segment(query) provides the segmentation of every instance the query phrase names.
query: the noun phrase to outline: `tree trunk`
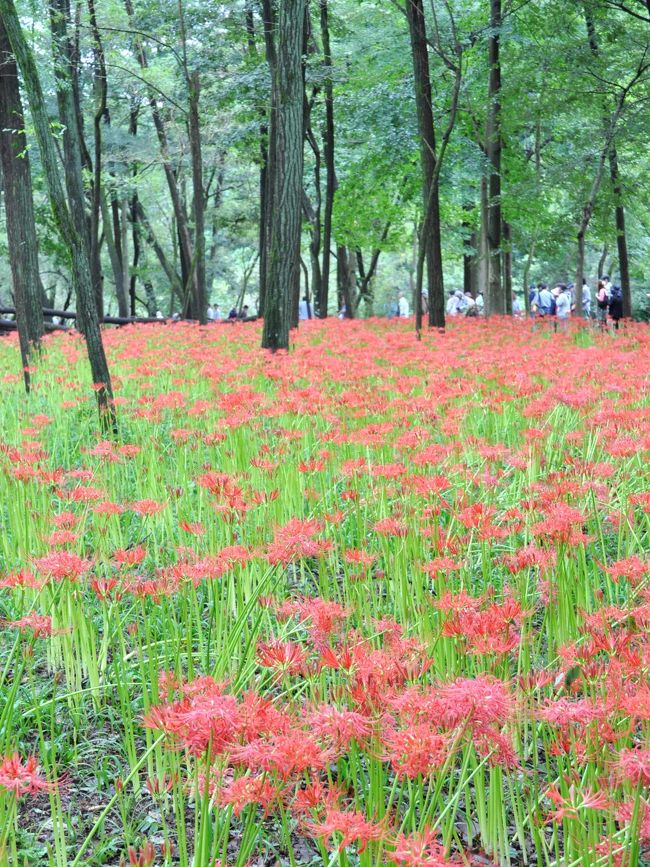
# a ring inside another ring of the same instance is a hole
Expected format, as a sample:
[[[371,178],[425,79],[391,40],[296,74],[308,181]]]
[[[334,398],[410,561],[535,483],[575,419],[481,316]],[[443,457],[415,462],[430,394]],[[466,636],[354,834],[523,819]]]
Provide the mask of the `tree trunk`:
[[[33,55],[23,34],[13,0],[0,0],[0,15],[4,22],[12,49],[22,73],[41,159],[42,166],[55,223],[70,254],[73,282],[76,294],[77,316],[82,319],[93,381],[100,411],[100,418],[104,426],[115,429],[116,423],[111,381],[103,345],[96,304],[94,296],[86,238],[80,233],[68,207],[58,173],[57,155],[45,101]]]
[[[201,136],[199,113],[200,80],[198,71],[194,70],[190,76],[189,123],[189,135],[192,163],[193,203],[194,227],[194,278],[192,282],[194,291],[194,311],[196,317],[202,325],[207,323],[206,261],[205,256],[205,204],[203,182],[203,170]]]
[[[512,246],[511,227],[509,223],[504,220],[502,228],[502,235],[504,244],[503,255],[503,275],[505,298],[505,311],[508,315],[512,315],[513,291],[512,266]]]
[[[468,215],[463,221],[462,227],[464,232],[463,245],[463,290],[465,293],[469,292],[472,297],[476,297],[477,291],[474,278],[475,274],[476,244],[476,234],[473,230],[472,223]],[[464,212],[469,215],[474,211],[475,205],[471,202],[466,202],[463,207]]]
[[[483,174],[481,178],[480,197],[480,216],[479,247],[477,273],[478,289],[484,293],[484,301],[486,306],[485,315],[489,315],[490,311],[487,307],[489,302],[488,283],[489,270],[488,263],[489,252],[488,251],[487,229],[488,221],[488,178]]]
[[[29,154],[24,130],[25,126],[16,64],[2,18],[0,18],[0,160],[4,182],[6,225],[17,324],[26,392],[30,391],[30,366],[33,356],[38,354],[44,329],[40,286],[37,237],[35,224]]]
[[[429,305],[429,326],[444,328],[445,320],[444,284],[443,279],[438,180],[436,168],[436,144],[432,103],[429,63],[423,0],[411,0],[405,5],[409,26],[415,86],[415,97],[419,130],[424,210],[420,244],[426,262]],[[416,329],[420,330],[422,317],[421,265],[419,264],[415,295]]]
[[[272,181],[272,197],[273,207],[270,213],[270,242],[268,264],[268,276],[264,309],[263,347],[273,350],[288,348],[292,313],[293,295],[299,280],[299,256],[302,204],[303,146],[303,87],[302,64],[305,0],[280,0],[277,27],[277,50],[275,62],[271,66],[276,145],[275,162]]]
[[[337,245],[337,285],[340,302],[345,305],[345,318],[351,319],[355,318],[355,290],[356,286],[355,269],[355,259],[351,255],[347,247],[343,245]]]
[[[486,230],[488,275],[486,299],[486,313],[505,313],[507,309],[501,269],[502,216],[501,211],[501,172],[502,150],[501,109],[500,29],[502,24],[501,0],[490,0],[490,32],[488,53],[489,65],[488,108],[486,130],[486,153],[489,169]]]
[[[323,133],[324,155],[326,177],[325,202],[323,225],[323,245],[320,294],[313,293],[318,305],[318,314],[320,318],[327,318],[328,312],[332,235],[333,206],[337,185],[335,166],[335,134],[332,67],[332,58],[329,28],[328,0],[320,0],[320,22],[323,47],[324,63],[328,70],[324,83],[325,105],[325,124]]]
[[[617,150],[614,141],[609,154],[610,176],[616,204],[615,213],[616,234],[623,305],[623,316],[627,318],[632,317],[631,287],[627,241],[625,209],[623,201],[622,187],[619,170]]]

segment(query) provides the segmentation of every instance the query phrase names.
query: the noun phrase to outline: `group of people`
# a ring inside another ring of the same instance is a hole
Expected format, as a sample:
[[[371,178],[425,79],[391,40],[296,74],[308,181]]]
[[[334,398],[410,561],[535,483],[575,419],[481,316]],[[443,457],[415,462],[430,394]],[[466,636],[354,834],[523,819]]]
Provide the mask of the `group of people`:
[[[235,307],[231,308],[226,318],[223,315],[218,304],[209,303],[207,310],[207,317],[208,321],[223,321],[224,319],[233,320],[246,320],[251,316],[248,305],[243,305],[239,310]]]
[[[598,281],[594,299],[587,280],[583,279],[582,291],[578,300],[575,284],[558,283],[552,290],[545,282],[529,288],[529,305],[531,318],[539,318],[554,317],[562,327],[567,327],[573,313],[587,320],[596,319],[601,329],[606,329],[608,316],[612,319],[615,329],[618,330],[620,321],[623,316],[623,298],[621,288],[612,284],[608,275]]]

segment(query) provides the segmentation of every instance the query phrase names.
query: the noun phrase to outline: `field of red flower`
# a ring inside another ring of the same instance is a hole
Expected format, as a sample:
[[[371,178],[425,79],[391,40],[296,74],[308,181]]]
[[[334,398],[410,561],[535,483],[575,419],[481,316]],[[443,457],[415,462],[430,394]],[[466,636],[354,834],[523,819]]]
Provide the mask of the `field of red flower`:
[[[79,338],[51,336],[36,390],[27,402],[21,390],[17,346],[0,344],[0,618],[0,865],[237,865],[543,865],[547,867],[634,867],[650,856],[650,479],[650,328],[634,325],[616,337],[583,330],[564,336],[505,321],[455,323],[446,334],[426,334],[419,343],[408,327],[380,321],[305,323],[290,354],[271,356],[258,349],[258,327],[140,326],[106,333],[120,416],[120,438],[102,441]]]

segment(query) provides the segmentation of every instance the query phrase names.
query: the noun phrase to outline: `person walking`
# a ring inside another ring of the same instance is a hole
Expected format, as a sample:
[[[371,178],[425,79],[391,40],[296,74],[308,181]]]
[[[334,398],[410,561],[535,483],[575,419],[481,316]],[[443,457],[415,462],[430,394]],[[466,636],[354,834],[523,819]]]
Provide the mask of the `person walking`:
[[[555,297],[557,322],[561,331],[564,332],[568,331],[571,314],[572,302],[570,289],[564,284],[560,284],[554,288],[553,293]]]
[[[403,292],[399,294],[398,308],[399,312],[398,314],[400,318],[408,318],[410,314],[410,309],[408,301]]]
[[[583,277],[582,296],[582,317],[586,320],[591,320],[591,305],[592,297],[591,290],[586,279]]]
[[[605,330],[607,325],[607,313],[609,305],[609,294],[607,290],[607,285],[604,278],[598,281],[596,296],[596,316],[600,330]]]
[[[612,286],[609,298],[609,314],[613,321],[615,330],[618,331],[620,321],[623,316],[623,305],[622,292],[620,286]]]

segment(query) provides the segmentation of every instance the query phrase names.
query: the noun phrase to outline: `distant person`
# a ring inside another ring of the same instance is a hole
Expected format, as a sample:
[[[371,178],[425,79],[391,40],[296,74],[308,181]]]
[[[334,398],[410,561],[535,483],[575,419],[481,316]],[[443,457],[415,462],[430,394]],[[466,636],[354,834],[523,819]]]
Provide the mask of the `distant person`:
[[[455,290],[449,290],[449,296],[446,304],[445,311],[447,315],[456,315],[457,311],[457,303],[456,294]]]
[[[523,312],[523,308],[521,302],[516,293],[512,293],[512,315],[516,317],[520,317]]]
[[[409,317],[410,313],[410,309],[408,301],[406,298],[404,293],[400,293],[398,301],[398,312],[399,317],[404,318]]]
[[[157,310],[155,316],[156,319],[164,319],[164,317],[163,313],[159,310]]]
[[[540,299],[540,288],[532,283],[529,289],[528,294],[529,310],[531,318],[535,318],[540,315],[541,300]]]
[[[338,314],[338,318],[342,320],[346,318],[347,314],[347,307],[345,302],[343,302],[339,310]]]
[[[421,310],[423,314],[428,315],[429,311],[429,295],[427,287],[423,287],[421,294]]]
[[[553,295],[546,284],[540,284],[539,291],[539,314],[544,317],[546,317],[554,315],[555,305],[555,300]]]
[[[587,281],[584,277],[583,279],[582,294],[582,317],[587,320],[591,320],[591,303],[592,299],[591,290]]]
[[[248,305],[244,305],[240,311],[238,317],[241,320],[245,320],[249,318],[249,307]]]
[[[231,320],[236,320],[238,317],[238,312],[236,308],[237,307],[232,307],[228,315],[228,319]]]
[[[462,291],[458,289],[454,291],[452,302],[448,305],[450,308],[448,312],[450,316],[457,316],[463,314],[465,311],[466,304],[465,297]]]
[[[605,279],[598,280],[596,296],[596,316],[600,329],[603,330],[606,328],[607,320],[607,313],[609,305],[609,294],[606,287],[607,285]]]
[[[560,284],[554,288],[553,293],[555,297],[557,322],[562,331],[568,330],[569,323],[571,315],[571,310],[572,304],[570,288],[564,284]]]
[[[477,311],[478,315],[484,315],[485,305],[484,294],[482,289],[479,289],[477,293],[476,299],[476,303]]]
[[[214,308],[212,304],[210,303],[207,308],[206,317],[208,321],[213,321],[215,317],[214,316]]]
[[[619,325],[620,321],[623,316],[623,304],[622,291],[619,286],[615,285],[611,287],[611,291],[609,297],[609,314],[613,321],[615,330],[619,330]]]
[[[472,295],[470,291],[466,291],[463,296],[465,308],[465,315],[469,317],[474,317],[478,316],[478,311],[475,300]]]
[[[303,321],[310,319],[310,310],[306,295],[303,297],[299,304],[299,320]]]

